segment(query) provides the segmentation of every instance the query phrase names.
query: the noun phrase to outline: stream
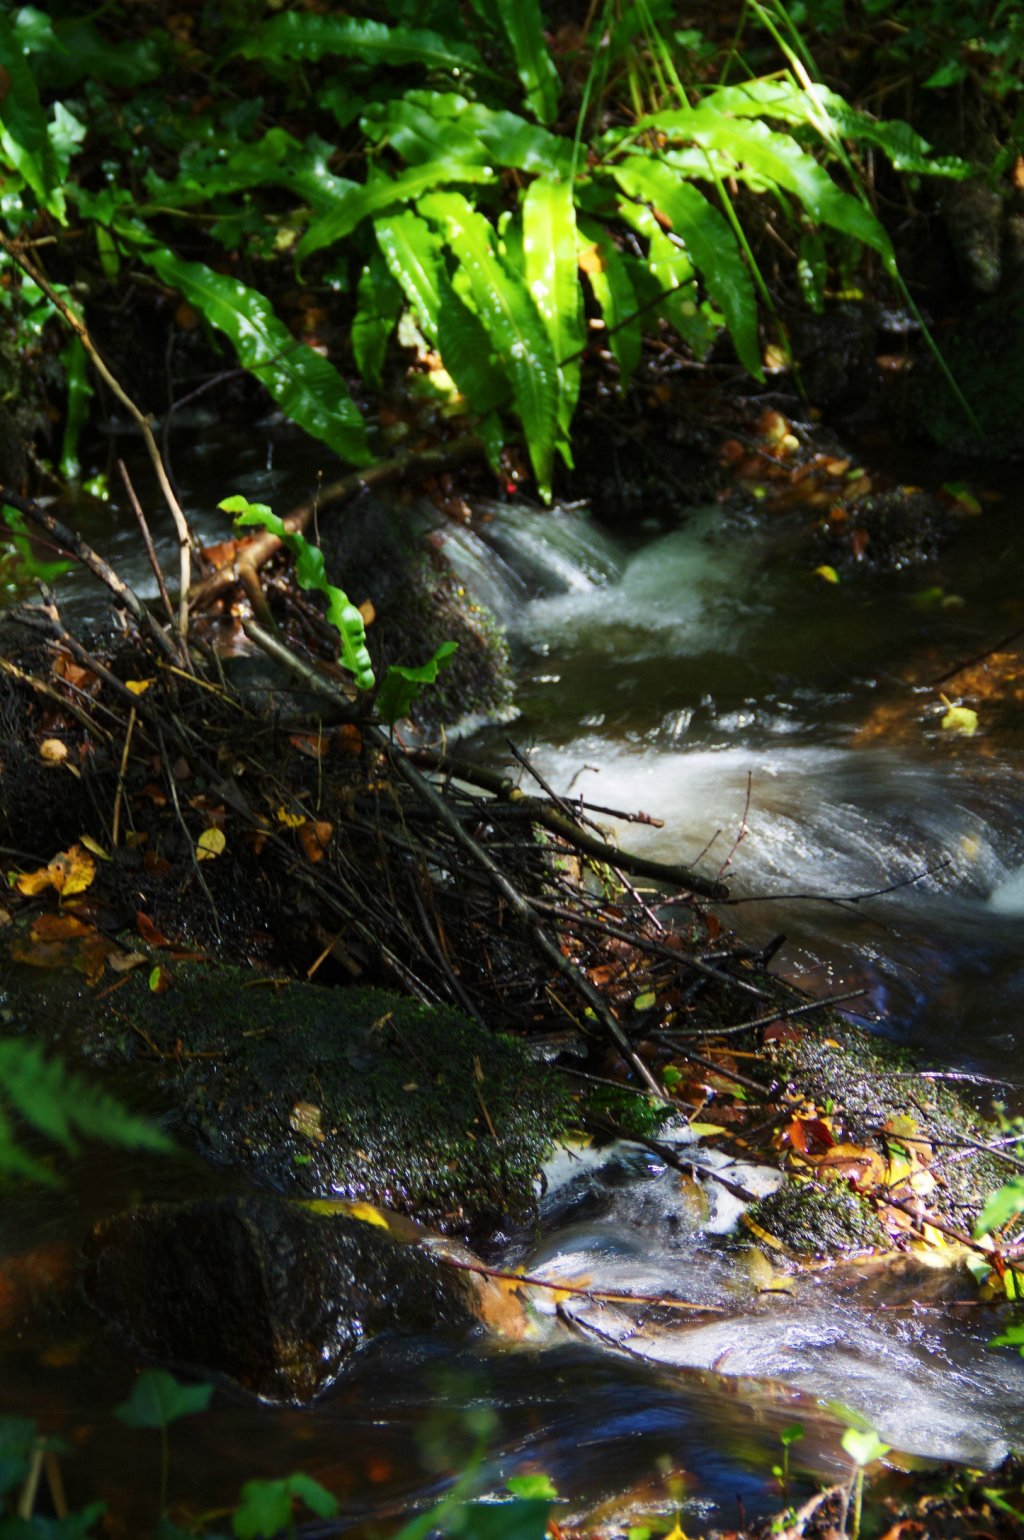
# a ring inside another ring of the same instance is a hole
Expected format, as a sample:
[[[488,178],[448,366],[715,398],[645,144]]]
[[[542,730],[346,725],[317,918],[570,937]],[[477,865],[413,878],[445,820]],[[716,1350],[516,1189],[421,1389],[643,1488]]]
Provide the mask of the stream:
[[[822,556],[797,544],[810,515],[773,521],[758,507],[696,510],[681,529],[657,511],[628,539],[597,530],[584,510],[493,505],[474,529],[449,526],[444,547],[467,589],[508,627],[522,677],[517,721],[468,731],[463,750],[507,766],[509,734],[557,792],[654,815],[664,827],[620,827],[622,845],[727,873],[736,904],[720,914],[754,944],[785,934],[774,968],[816,995],[862,988],[856,1019],[974,1079],[979,1104],[1022,1104],[1017,1028],[1024,1002],[1024,789],[1019,736],[950,741],[937,689],[927,727],[899,740],[870,731],[879,704],[911,693],[897,677],[906,658],[935,654],[935,675],[1024,623],[1020,488],[987,472],[982,482],[1003,497],[960,523],[940,561],[887,573],[845,569],[837,585],[813,575]],[[672,1330],[593,1303],[572,1306],[574,1332],[532,1347],[430,1340],[370,1346],[340,1386],[312,1410],[268,1410],[222,1392],[208,1415],[174,1429],[172,1480],[198,1504],[228,1501],[244,1479],[305,1467],[336,1492],[349,1519],[395,1512],[440,1490],[474,1457],[492,1487],[525,1470],[548,1473],[574,1513],[637,1514],[679,1503],[684,1528],[733,1524],[778,1505],[771,1472],[783,1427],[799,1419],[807,1436],[792,1452],[800,1493],[847,1470],[831,1403],[852,1409],[903,1455],[990,1465],[1024,1442],[1024,1360],[986,1347],[999,1316],[945,1300],[942,1274],[855,1266],[804,1276],[788,1294],[761,1295],[727,1236],[738,1205],[710,1181],[702,1203],[672,1169],[631,1146],[559,1155],[548,1171],[539,1232],[500,1237],[497,1256],[554,1280],[585,1277],[598,1288],[672,1294],[725,1307],[721,1316]],[[145,1515],[155,1487],[156,1452],[110,1416],[131,1378],[117,1346],[24,1341],[5,1347],[0,1409],[57,1425],[87,1453],[88,1478],[122,1513]],[[78,1238],[93,1219],[132,1199],[208,1190],[214,1178],[196,1162],[160,1163],[93,1151],[75,1163],[64,1191],[14,1194],[0,1231],[3,1252]],[[271,460],[263,443],[232,444],[233,485],[219,483],[226,448],[204,434],[206,450],[176,468],[193,509],[239,488],[283,511],[309,491],[285,448]],[[110,535],[107,509],[80,518],[81,530],[149,596],[153,586],[129,522]],[[87,614],[97,591],[77,574],[64,587],[67,615]],[[981,470],[930,465],[919,476],[927,487]],[[935,585],[963,601],[942,609],[914,600]],[[226,534],[218,515],[204,527],[209,539]],[[768,1181],[766,1173],[740,1167],[742,1182]]]

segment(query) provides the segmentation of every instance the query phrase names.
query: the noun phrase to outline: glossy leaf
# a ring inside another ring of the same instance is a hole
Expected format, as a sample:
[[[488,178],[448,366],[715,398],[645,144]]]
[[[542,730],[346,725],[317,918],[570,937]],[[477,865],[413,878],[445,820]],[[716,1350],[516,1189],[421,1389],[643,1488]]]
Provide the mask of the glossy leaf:
[[[670,224],[673,235],[682,241],[700,275],[709,296],[722,311],[741,362],[755,378],[762,378],[757,329],[757,307],[753,284],[727,220],[693,185],[680,179],[672,169],[648,157],[635,156],[615,168],[614,176],[622,190],[632,197],[649,203]]]
[[[492,167],[461,162],[452,158],[410,167],[393,178],[378,173],[371,181],[347,188],[332,204],[328,211],[312,223],[297,248],[301,261],[311,254],[344,238],[366,218],[418,198],[424,193],[441,185],[456,182],[486,183],[495,179]]]
[[[440,238],[427,222],[411,211],[403,211],[374,221],[374,232],[392,277],[401,287],[416,312],[421,328],[429,339],[436,341],[441,300],[443,261]]]
[[[333,147],[315,138],[305,145],[280,128],[272,128],[257,142],[237,146],[226,156],[204,144],[181,158],[178,176],[166,182],[150,174],[145,185],[152,201],[163,207],[185,208],[252,188],[268,185],[286,187],[317,213],[325,213],[362,184],[332,175],[326,162]]]
[[[468,292],[511,383],[516,411],[521,419],[540,495],[549,500],[552,455],[557,433],[558,379],[555,361],[545,327],[525,283],[509,269],[497,253],[493,228],[459,193],[432,194],[421,201],[420,210],[444,229],[465,281]]]
[[[261,293],[200,263],[184,262],[164,247],[139,246],[138,254],[168,286],[179,291],[206,320],[230,339],[243,366],[258,378],[289,418],[313,437],[320,439],[350,464],[363,465],[373,462],[367,443],[365,424],[342,379],[329,361],[293,337]]]
[[[384,680],[376,702],[378,714],[383,722],[392,725],[406,716],[411,706],[426,686],[434,683],[440,670],[450,662],[459,644],[453,641],[446,641],[440,645],[427,663],[418,667],[391,665]]]
[[[583,217],[578,220],[578,262],[588,281],[607,328],[608,345],[619,367],[620,384],[623,388],[639,363],[642,343],[641,319],[637,314],[639,302],[623,257],[607,228],[597,221]]]
[[[486,160],[495,165],[515,168],[537,174],[568,178],[572,165],[572,146],[568,140],[510,111],[498,110],[455,93],[443,93],[415,90],[406,92],[401,101],[369,105],[361,121],[366,132],[376,143],[385,139],[395,151],[414,164],[437,157],[439,151],[469,161]]]
[[[18,37],[7,15],[0,13],[0,68],[3,72],[4,91],[0,100],[0,158],[20,175],[35,196],[40,206],[61,222],[65,223],[65,202],[56,154],[50,140],[47,123],[34,76],[27,63]]]
[[[539,0],[517,0],[513,3],[500,6],[501,20],[513,52],[517,72],[525,93],[528,106],[542,124],[550,124],[556,119],[561,85],[558,73],[548,51],[543,34],[543,18]]]
[[[351,326],[351,343],[356,363],[364,380],[374,386],[379,386],[388,339],[396,325],[402,302],[402,289],[392,276],[382,252],[376,251],[363,268],[357,291],[357,308]]]
[[[481,58],[473,46],[429,30],[387,26],[381,22],[337,14],[319,14],[299,10],[280,13],[256,28],[254,35],[237,50],[243,57],[278,62],[286,60],[315,61],[330,55],[358,58],[376,65],[401,66],[417,63],[431,70],[486,73]]]
[[[489,158],[487,148],[472,127],[462,121],[462,110],[466,105],[466,99],[451,93],[408,92],[401,100],[369,105],[360,120],[360,126],[369,139],[377,143],[386,143],[409,164],[415,165],[451,158],[468,163],[483,163]]]
[[[454,383],[473,411],[484,414],[501,401],[511,400],[511,388],[506,375],[494,361],[490,340],[478,316],[456,295],[446,271],[443,238],[427,222],[409,210],[375,222],[374,230],[390,271],[415,310],[423,332],[437,348]]]
[[[206,1410],[214,1389],[210,1384],[184,1385],[163,1369],[147,1369],[140,1374],[128,1399],[115,1409],[115,1415],[129,1427],[163,1429],[178,1419]]]
[[[578,276],[575,209],[571,184],[539,177],[530,184],[523,202],[523,251],[526,282],[546,329],[557,368],[558,380],[558,422],[561,436],[558,446],[567,464],[572,467],[569,435],[580,387],[580,356],[585,342],[582,297]]]
[[[781,189],[795,196],[813,221],[831,226],[878,251],[888,271],[895,272],[895,259],[889,237],[870,209],[853,196],[842,191],[823,168],[791,136],[771,130],[761,121],[727,117],[703,104],[696,108],[660,113],[639,121],[633,132],[650,129],[671,139],[689,142],[724,159],[724,169],[743,179],[747,170],[770,187]]]

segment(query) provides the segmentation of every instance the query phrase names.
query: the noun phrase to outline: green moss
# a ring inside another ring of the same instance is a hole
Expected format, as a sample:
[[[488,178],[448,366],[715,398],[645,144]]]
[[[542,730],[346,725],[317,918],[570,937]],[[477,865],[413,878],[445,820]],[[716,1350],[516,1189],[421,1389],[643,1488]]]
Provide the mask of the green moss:
[[[753,1204],[748,1211],[748,1219],[799,1256],[831,1257],[849,1251],[873,1249],[885,1244],[885,1237],[872,1210],[844,1186],[833,1182],[825,1185],[789,1180],[773,1193]]]
[[[302,983],[278,987],[235,968],[204,966],[181,967],[169,992],[153,997],[141,981],[117,1000],[121,1031],[127,1013],[168,1056],[163,1074],[200,1144],[222,1163],[249,1169],[264,1184],[283,1190],[372,1201],[441,1227],[480,1228],[532,1211],[535,1173],[570,1116],[569,1094],[554,1074],[533,1062],[518,1041],[488,1032],[448,1008],[434,1008],[375,989],[323,989]]]

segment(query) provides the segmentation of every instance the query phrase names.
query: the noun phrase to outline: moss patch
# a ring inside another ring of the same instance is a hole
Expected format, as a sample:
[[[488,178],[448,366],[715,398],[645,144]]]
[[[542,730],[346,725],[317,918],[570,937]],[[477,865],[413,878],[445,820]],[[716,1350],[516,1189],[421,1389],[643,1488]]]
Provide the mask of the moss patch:
[[[140,978],[120,993],[107,1025],[129,1057],[144,1045],[136,1026],[162,1055],[159,1076],[183,1108],[182,1119],[216,1161],[243,1168],[278,1190],[367,1200],[414,1216],[437,1227],[481,1230],[509,1215],[523,1217],[532,1210],[534,1175],[569,1118],[569,1096],[553,1073],[534,1063],[517,1041],[487,1032],[449,1008],[432,1008],[376,989],[325,989],[303,984],[276,985],[235,968],[187,965],[177,970],[171,990],[153,996]]]

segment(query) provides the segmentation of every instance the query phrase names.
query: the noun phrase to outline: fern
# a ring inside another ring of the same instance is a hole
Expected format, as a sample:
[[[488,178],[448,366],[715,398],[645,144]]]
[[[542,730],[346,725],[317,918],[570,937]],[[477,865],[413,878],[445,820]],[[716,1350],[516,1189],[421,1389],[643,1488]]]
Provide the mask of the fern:
[[[78,1152],[78,1136],[98,1139],[116,1145],[166,1153],[174,1146],[158,1128],[128,1111],[120,1102],[75,1073],[69,1072],[58,1058],[47,1059],[39,1045],[19,1038],[0,1040],[0,1176],[18,1176],[52,1185],[58,1180],[47,1166],[32,1156],[18,1143],[8,1110],[68,1153]]]

